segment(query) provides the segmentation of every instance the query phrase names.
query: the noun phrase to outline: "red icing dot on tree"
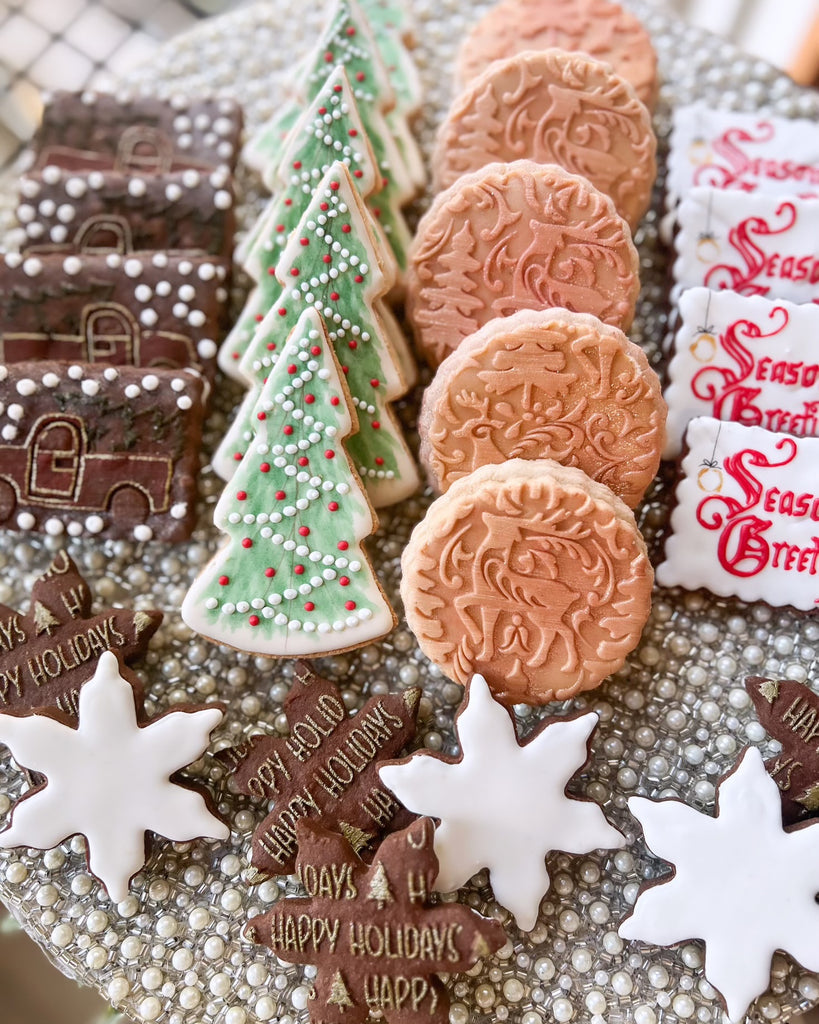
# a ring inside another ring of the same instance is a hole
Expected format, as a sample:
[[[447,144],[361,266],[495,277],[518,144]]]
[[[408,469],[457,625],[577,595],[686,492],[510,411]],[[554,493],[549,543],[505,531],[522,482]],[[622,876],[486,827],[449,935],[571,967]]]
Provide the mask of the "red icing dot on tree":
[[[298,464],[303,467],[307,466],[309,463],[309,459],[305,456],[303,456],[298,459]]]
[[[356,607],[356,602],[352,601],[346,601],[345,606],[346,610],[351,611],[355,609]]]
[[[301,161],[298,160],[293,162],[293,168],[299,170],[297,169],[301,169],[302,165]]]
[[[315,607],[314,603],[310,601],[305,603],[304,608],[305,611],[310,612],[314,611]]]
[[[376,430],[381,428],[380,427],[381,425],[379,420],[373,420],[371,424],[372,428]]]
[[[335,291],[333,291],[330,295],[330,299],[335,302],[339,301],[340,297],[339,293]]]
[[[305,571],[305,567],[300,564],[295,565],[293,570],[296,575],[303,575]]]
[[[342,232],[348,235],[351,231],[351,227],[349,224],[346,224],[342,225]]]
[[[311,346],[311,355],[316,356],[321,355],[321,347],[317,345]]]
[[[350,580],[348,576],[343,576],[339,578],[339,582],[340,586],[345,587],[350,585]]]
[[[359,284],[363,283],[364,279],[362,275],[358,274],[359,275],[355,275],[354,279],[355,283]]]
[[[360,71],[356,73],[355,77],[358,82],[362,82],[365,81],[366,76],[364,72]]]
[[[336,181],[332,181],[330,184],[330,189],[337,192],[340,187],[340,182]]]
[[[310,531],[309,527],[303,525],[303,526],[299,527],[298,531],[299,535],[305,537],[310,535]]]
[[[282,490],[278,490],[275,494],[276,499],[280,501],[286,499],[286,492]]]
[[[241,501],[245,501],[247,498],[247,491],[241,490],[236,493],[237,500]]]
[[[338,549],[343,551],[348,549],[349,545],[347,541],[343,540],[338,542],[337,547]]]
[[[292,435],[294,430],[293,426],[288,424],[283,427],[283,433],[288,436]]]
[[[335,451],[331,449],[327,449],[324,454],[326,459],[330,460],[334,458],[335,456]]]
[[[255,319],[258,323],[262,322],[264,318],[262,314],[257,314]]]
[[[261,464],[259,468],[261,473],[266,473],[270,472],[270,464],[265,462]]]
[[[338,396],[334,396],[330,399],[331,405],[336,406],[340,405],[340,400]]]
[[[266,418],[266,413],[263,411],[261,411],[257,413],[257,419],[261,421],[265,420]]]
[[[287,309],[283,307],[280,307],[277,312],[281,317],[285,317],[287,314]]]
[[[370,380],[370,386],[374,388],[378,388],[380,383],[378,379],[374,378]]]
[[[308,246],[309,244],[309,239],[305,238],[301,238],[300,240],[300,244],[304,247]]]
[[[294,364],[289,364],[287,368],[288,374],[293,375],[297,373],[298,367]]]
[[[326,264],[330,264],[332,260],[332,258],[329,254],[325,254],[322,258],[324,263]]]
[[[328,511],[333,512],[338,511],[339,506],[337,502],[331,501],[328,505]]]
[[[276,574],[276,570],[271,567],[267,567],[264,571],[264,575],[268,578],[273,578]]]
[[[306,394],[305,397],[305,403],[308,404],[314,404],[315,400],[315,396],[312,394]]]
[[[227,586],[230,582],[229,577],[225,575],[221,575],[218,580],[220,586]]]
[[[249,616],[248,620],[249,624],[253,627],[259,626],[260,620],[256,614]]]
[[[249,548],[253,546],[253,542],[251,538],[246,537],[241,541],[243,548]]]
[[[298,268],[294,267],[290,269],[290,272],[291,276],[295,277],[299,276],[300,272]]]
[[[383,465],[383,458],[379,457],[377,457],[375,461],[377,465]]]

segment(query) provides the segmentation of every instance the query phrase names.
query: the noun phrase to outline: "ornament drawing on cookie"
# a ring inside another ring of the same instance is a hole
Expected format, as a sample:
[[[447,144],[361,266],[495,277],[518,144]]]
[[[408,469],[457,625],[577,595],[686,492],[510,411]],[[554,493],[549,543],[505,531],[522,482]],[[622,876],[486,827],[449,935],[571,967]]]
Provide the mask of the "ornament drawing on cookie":
[[[289,727],[289,736],[255,736],[216,755],[231,768],[237,790],[262,801],[274,800],[274,807],[254,831],[251,864],[261,876],[293,873],[297,849],[296,821],[306,818],[335,829],[347,837],[356,854],[367,848],[387,827],[395,829],[398,818],[407,818],[399,803],[378,780],[378,764],[400,753],[414,735],[421,690],[413,687],[401,693],[372,696],[356,714],[350,718],[338,687],[312,671],[308,664],[297,661],[293,685],[283,706]]]
[[[361,545],[364,538],[375,532],[377,520],[344,446],[356,425],[356,413],[319,312],[307,306],[264,385],[254,410],[255,435],[233,478],[222,493],[213,515],[217,528],[228,535],[228,542],[197,577],[182,603],[181,615],[190,628],[219,643],[271,657],[315,656],[368,644],[389,632],[397,622]]]
[[[770,778],[756,747],[745,750],[735,769],[717,785],[716,814],[712,817],[673,799],[656,802],[642,797],[630,797],[628,807],[643,827],[646,844],[654,854],[673,864],[673,875],[650,885],[639,895],[633,913],[620,925],[619,934],[624,938],[666,946],[696,938],[705,940],[705,977],[722,995],[730,1022],[742,1021],[750,1004],[769,987],[772,954],[783,949],[809,971],[819,971],[819,909],[814,898],[819,888],[819,824],[809,824],[786,833],[782,826],[780,793],[775,782]]]
[[[566,796],[566,784],[588,759],[590,737],[598,722],[596,713],[545,721],[523,745],[518,742],[511,712],[494,700],[483,676],[474,675],[455,723],[462,756],[449,760],[423,751],[379,769],[381,779],[411,811],[440,820],[433,842],[440,869],[434,888],[447,893],[462,887],[479,869],[488,868],[495,898],[514,915],[517,925],[526,932],[537,924],[540,901],[551,886],[544,859],[551,849],[578,854],[623,847],[625,840],[607,821],[597,803]]]
[[[18,764],[45,777],[45,783],[29,790],[13,809],[10,827],[0,834],[0,849],[22,846],[46,850],[79,833],[87,838],[89,870],[103,882],[112,901],[120,902],[127,896],[130,879],[143,867],[146,857],[146,833],[150,831],[179,843],[199,838],[227,839],[230,829],[210,812],[202,793],[172,780],[171,776],[204,754],[211,734],[223,718],[222,706],[179,709],[142,722],[137,709],[137,695],[127,670],[123,670],[115,653],[103,652],[93,677],[80,688],[77,725],[58,712],[40,711],[24,715],[0,714],[0,743],[7,745]]]
[[[303,819],[296,826],[299,849],[297,875],[308,896],[279,900],[272,910],[250,919],[245,936],[269,947],[278,959],[291,963],[316,965],[317,971],[310,1008],[311,1024],[363,1024],[373,1011],[380,1011],[388,1024],[445,1024],[449,1019],[449,995],[437,974],[462,972],[501,947],[507,939],[500,924],[456,903],[429,904],[438,863],[433,849],[433,823],[427,817],[387,837],[376,852],[372,865],[363,864],[344,837]]]

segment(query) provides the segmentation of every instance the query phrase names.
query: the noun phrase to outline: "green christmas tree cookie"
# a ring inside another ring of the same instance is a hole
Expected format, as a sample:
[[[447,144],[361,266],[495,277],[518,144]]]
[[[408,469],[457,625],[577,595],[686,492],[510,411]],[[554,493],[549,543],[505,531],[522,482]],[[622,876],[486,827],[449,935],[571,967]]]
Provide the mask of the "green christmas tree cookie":
[[[355,410],[319,312],[308,306],[301,314],[265,384],[254,410],[255,433],[252,445],[216,505],[214,523],[229,539],[189,589],[181,608],[182,620],[202,635],[235,648],[272,657],[311,657],[351,649],[382,638],[397,622],[361,545],[378,523],[343,444],[355,428]]]
[[[337,159],[343,161],[349,169],[357,189],[362,196],[369,195],[380,181],[380,173],[343,68],[338,66],[328,77],[323,88],[293,126],[278,154],[276,192],[259,219],[242,265],[258,283],[251,292],[237,321],[220,347],[218,362],[224,373],[237,379],[243,379],[239,370],[239,363],[258,325],[276,300],[281,289],[275,277],[275,267],[284,246],[300,220],[324,174]]]
[[[258,328],[240,364],[253,384],[213,459],[213,466],[224,479],[230,479],[252,441],[254,432],[253,411],[265,379],[277,363],[283,343],[304,309],[314,307],[322,313],[358,414],[359,430],[347,447],[375,508],[398,502],[415,491],[419,484],[417,470],[389,403],[404,392],[404,383],[377,307],[388,284],[375,257],[376,241],[369,228],[367,213],[344,164],[339,161],[327,172],[280,258],[276,270],[283,287],[279,297]]]

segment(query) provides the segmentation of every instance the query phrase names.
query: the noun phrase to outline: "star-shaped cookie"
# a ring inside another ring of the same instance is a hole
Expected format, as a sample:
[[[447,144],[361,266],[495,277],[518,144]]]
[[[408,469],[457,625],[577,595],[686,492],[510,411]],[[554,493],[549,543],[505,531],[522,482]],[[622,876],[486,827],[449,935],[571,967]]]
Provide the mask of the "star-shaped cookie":
[[[607,822],[597,803],[566,796],[567,781],[588,761],[588,741],[598,721],[596,713],[544,721],[527,743],[519,745],[510,711],[493,699],[484,677],[475,674],[467,690],[466,701],[455,722],[462,753],[459,759],[448,759],[422,752],[380,769],[381,779],[411,811],[441,819],[435,834],[435,849],[440,868],[435,888],[444,892],[456,890],[481,868],[488,868],[496,900],[512,912],[520,929],[531,930],[536,924],[540,900],[551,885],[544,858],[551,849],[580,854],[624,846],[624,838]]]

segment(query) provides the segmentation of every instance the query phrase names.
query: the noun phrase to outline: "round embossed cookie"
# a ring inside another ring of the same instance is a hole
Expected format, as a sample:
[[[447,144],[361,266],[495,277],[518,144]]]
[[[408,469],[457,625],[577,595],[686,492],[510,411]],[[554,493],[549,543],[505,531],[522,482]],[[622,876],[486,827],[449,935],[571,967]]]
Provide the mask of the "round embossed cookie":
[[[593,688],[619,667],[638,642],[650,610],[653,573],[646,549],[630,509],[604,485],[591,480],[580,470],[545,460],[518,460],[483,467],[458,482],[433,503],[413,533],[403,555],[401,592],[409,625],[424,653],[448,676],[465,685],[476,671],[484,676],[498,699],[511,706],[517,703],[544,704]]]
[[[411,250],[407,284],[407,312],[414,329],[418,349],[433,366],[438,365],[460,342],[490,320],[526,308],[563,307],[576,312],[587,312],[626,331],[632,322],[639,287],[638,258],[627,223],[618,215],[612,200],[584,179],[555,165],[521,160],[506,164],[494,163],[463,177],[437,197],[420,222]]]
[[[657,60],[649,35],[635,16],[610,0],[502,0],[478,21],[462,43],[456,66],[456,92],[461,89],[492,62],[523,51],[553,48],[583,52],[612,66],[616,72],[633,84],[639,97],[649,110],[653,109],[657,92]]]
[[[442,491],[481,466],[513,459],[552,459],[564,465],[577,466],[594,479],[607,485],[631,508],[638,504],[657,472],[665,434],[666,409],[657,375],[650,367],[642,350],[617,329],[587,314],[572,313],[562,308],[539,311],[523,310],[507,318],[494,319],[468,338],[441,364],[424,396],[418,425],[421,438],[421,457],[433,485]]]
[[[496,61],[470,82],[454,102],[440,128],[432,161],[437,189],[446,189],[462,176],[491,163],[528,158],[540,163],[553,163],[582,176],[613,199],[619,214],[634,228],[647,210],[656,173],[656,141],[649,113],[631,84],[607,65],[582,53],[550,49],[524,52]]]

